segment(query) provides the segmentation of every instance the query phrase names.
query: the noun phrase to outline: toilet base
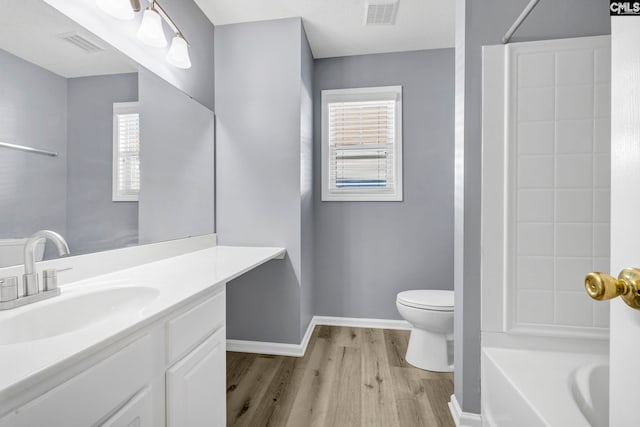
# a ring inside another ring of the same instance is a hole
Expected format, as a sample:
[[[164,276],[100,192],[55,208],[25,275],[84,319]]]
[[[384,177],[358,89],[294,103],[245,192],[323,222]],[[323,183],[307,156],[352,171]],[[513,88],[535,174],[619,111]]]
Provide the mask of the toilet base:
[[[446,335],[434,333],[415,328],[412,328],[406,355],[405,360],[413,366],[425,370],[440,372],[453,372],[453,364],[449,361],[453,359],[449,356],[449,343]]]

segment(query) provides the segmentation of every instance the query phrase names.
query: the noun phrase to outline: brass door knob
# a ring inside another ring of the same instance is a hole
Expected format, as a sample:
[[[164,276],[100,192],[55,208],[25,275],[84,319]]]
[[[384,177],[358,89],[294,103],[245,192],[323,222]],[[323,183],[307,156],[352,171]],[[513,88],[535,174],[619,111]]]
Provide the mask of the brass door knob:
[[[640,269],[634,268],[628,268],[621,271],[617,279],[609,275],[598,272],[589,273],[585,278],[585,288],[590,297],[596,300],[606,300],[621,296],[627,305],[635,309],[640,309]]]

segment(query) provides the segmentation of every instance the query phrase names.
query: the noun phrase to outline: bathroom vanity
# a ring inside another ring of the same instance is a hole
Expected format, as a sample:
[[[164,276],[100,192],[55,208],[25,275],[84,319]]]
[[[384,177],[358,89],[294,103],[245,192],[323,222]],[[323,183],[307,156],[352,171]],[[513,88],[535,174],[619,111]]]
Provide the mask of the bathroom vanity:
[[[8,119],[0,123],[0,156],[12,173],[3,177],[0,223],[0,427],[36,426],[224,426],[226,413],[225,366],[225,288],[228,281],[269,260],[284,257],[284,249],[216,246],[216,177],[213,52],[206,48],[213,39],[213,27],[190,1],[179,23],[192,27],[188,32],[191,48],[199,52],[190,71],[165,62],[166,53],[140,44],[137,35],[138,25],[120,21],[103,12],[94,1],[8,0],[2,2],[2,17],[8,24],[0,35],[0,109]],[[38,230],[47,230],[46,237],[65,242],[63,250],[47,247],[41,238],[29,238]],[[70,252],[73,258],[56,258]]]
[[[232,279],[272,259],[284,257],[285,249],[214,246],[65,284],[57,297],[0,313],[0,427],[73,426],[226,426],[225,285]],[[100,254],[86,256],[95,261]],[[149,250],[141,247],[135,251]]]

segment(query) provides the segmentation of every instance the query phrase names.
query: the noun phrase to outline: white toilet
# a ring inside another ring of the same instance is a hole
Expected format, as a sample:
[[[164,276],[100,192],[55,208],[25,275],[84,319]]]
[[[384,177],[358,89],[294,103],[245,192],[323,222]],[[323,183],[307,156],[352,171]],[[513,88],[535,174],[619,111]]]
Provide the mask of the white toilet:
[[[412,325],[411,333],[405,360],[413,366],[430,371],[445,372],[453,372],[453,357],[452,348],[454,312],[454,292],[443,290],[411,290],[398,293],[396,301],[396,305],[400,315]]]

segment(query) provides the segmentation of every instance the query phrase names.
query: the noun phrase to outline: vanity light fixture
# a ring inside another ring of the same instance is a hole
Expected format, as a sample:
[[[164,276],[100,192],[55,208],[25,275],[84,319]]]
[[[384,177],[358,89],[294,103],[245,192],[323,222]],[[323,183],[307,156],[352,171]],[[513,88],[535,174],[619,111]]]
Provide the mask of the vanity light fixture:
[[[171,44],[169,51],[166,57],[168,62],[176,67],[183,69],[187,69],[191,68],[191,63],[188,51],[188,45],[184,38],[178,32],[174,37]]]
[[[137,34],[138,39],[148,46],[156,48],[163,48],[167,46],[167,41],[162,23],[164,21],[170,28],[174,34],[166,59],[170,64],[178,68],[185,69],[191,68],[191,62],[188,49],[189,45],[182,33],[165,11],[156,0],[149,0],[149,6],[143,13],[142,21]],[[115,18],[123,20],[128,20],[133,19],[135,13],[140,11],[140,0],[96,0],[97,6],[106,13]]]
[[[143,12],[143,18],[137,34],[138,39],[150,47],[162,48],[167,46],[167,42],[162,24],[162,19],[160,15],[154,7],[154,2],[152,2],[149,8]]]

